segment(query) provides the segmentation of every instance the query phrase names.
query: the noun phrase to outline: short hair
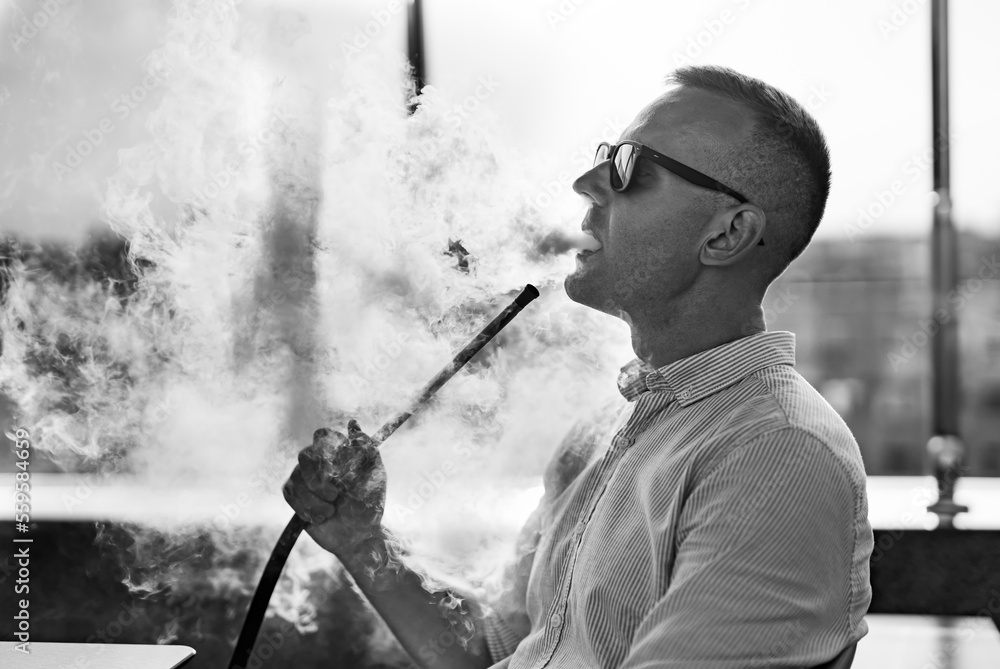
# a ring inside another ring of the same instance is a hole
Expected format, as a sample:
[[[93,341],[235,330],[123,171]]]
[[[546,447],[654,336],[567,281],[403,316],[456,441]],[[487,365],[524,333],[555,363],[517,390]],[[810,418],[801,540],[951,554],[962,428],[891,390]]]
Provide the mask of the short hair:
[[[778,238],[764,236],[774,258],[772,270],[767,278],[768,283],[781,274],[808,245],[823,216],[830,189],[831,175],[829,149],[818,123],[804,107],[786,93],[760,80],[721,66],[684,66],[669,74],[665,82],[717,94],[741,105],[754,113],[755,125],[747,142],[728,151],[715,168],[722,173],[711,175],[743,193],[764,210],[769,222],[780,231]]]

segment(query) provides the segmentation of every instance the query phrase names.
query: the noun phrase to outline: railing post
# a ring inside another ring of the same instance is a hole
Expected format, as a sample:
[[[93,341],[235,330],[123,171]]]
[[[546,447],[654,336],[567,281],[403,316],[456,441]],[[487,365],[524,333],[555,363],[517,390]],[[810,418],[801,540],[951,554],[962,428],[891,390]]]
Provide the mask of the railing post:
[[[933,301],[931,318],[939,327],[932,338],[932,436],[927,447],[938,486],[939,499],[927,509],[939,516],[939,528],[952,528],[955,515],[969,509],[953,501],[955,485],[961,471],[961,462],[964,448],[960,436],[960,404],[958,326],[955,306],[947,297],[954,294],[958,282],[956,234],[951,220],[948,58],[948,0],[931,0],[932,64],[933,185],[935,197],[931,243]]]
[[[407,12],[407,52],[416,94],[419,94],[426,83],[426,57],[424,43],[422,0],[409,0]],[[417,104],[413,102],[408,105],[411,114],[416,110]]]

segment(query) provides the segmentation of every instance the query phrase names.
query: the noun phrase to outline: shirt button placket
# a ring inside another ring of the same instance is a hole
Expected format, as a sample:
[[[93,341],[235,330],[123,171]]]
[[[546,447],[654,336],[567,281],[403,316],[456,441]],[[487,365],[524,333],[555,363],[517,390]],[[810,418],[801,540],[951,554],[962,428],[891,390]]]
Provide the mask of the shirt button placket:
[[[548,628],[552,636],[551,643],[546,650],[545,657],[539,667],[546,667],[551,660],[559,643],[564,622],[564,613],[568,605],[568,597],[573,574],[584,534],[587,526],[587,520],[580,520],[572,531],[576,541],[576,547],[570,551],[570,563],[559,594],[557,609],[548,619]],[[602,470],[601,475],[602,482],[596,492],[596,496],[589,505],[588,518],[592,515],[607,486],[610,475],[615,469],[625,450],[632,446],[635,440],[634,436],[625,436],[619,433],[613,442],[611,451],[607,454],[601,466]]]
[[[568,602],[568,597],[570,586],[570,580],[569,576],[575,567],[577,552],[573,551],[567,577],[564,581],[557,602],[556,610],[549,617],[548,622],[549,634],[551,634],[551,641],[546,650],[544,661],[539,666],[544,667],[549,663],[554,655],[562,634],[562,627],[565,621],[564,617]]]

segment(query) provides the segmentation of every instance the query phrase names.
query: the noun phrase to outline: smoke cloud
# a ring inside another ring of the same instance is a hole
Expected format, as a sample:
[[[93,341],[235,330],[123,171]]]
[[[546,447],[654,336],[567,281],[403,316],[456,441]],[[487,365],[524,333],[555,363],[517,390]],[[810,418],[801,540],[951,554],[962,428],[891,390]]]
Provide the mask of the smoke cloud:
[[[96,472],[109,483],[129,483],[181,507],[192,492],[208,490],[227,501],[205,511],[202,524],[157,519],[133,528],[131,586],[144,592],[205,586],[250,591],[256,574],[226,562],[239,550],[265,555],[279,529],[266,509],[285,508],[279,488],[316,427],[343,429],[351,416],[371,435],[525,285],[534,282],[543,294],[382,448],[390,484],[386,521],[428,569],[478,580],[497,568],[513,532],[536,500],[543,465],[570,425],[593,412],[614,392],[613,378],[629,352],[620,324],[568,301],[561,285],[573,262],[564,253],[579,224],[533,206],[532,156],[515,155],[497,141],[487,113],[454,119],[455,99],[431,86],[422,90],[413,116],[405,110],[412,92],[402,57],[377,41],[347,60],[322,36],[350,31],[316,6],[287,10],[222,1],[176,0],[164,43],[145,58],[144,69],[156,76],[158,101],[146,120],[146,139],[118,151],[119,164],[102,198],[104,220],[128,242],[134,281],[126,292],[113,282],[63,281],[19,258],[9,262],[1,322],[0,384],[39,446],[68,469]],[[304,589],[309,574],[333,563],[309,545],[296,551],[274,609],[307,630],[313,622]],[[208,577],[194,578],[187,563],[162,557],[203,538],[207,527],[214,537],[218,559]],[[264,523],[267,531],[247,537],[232,528]]]

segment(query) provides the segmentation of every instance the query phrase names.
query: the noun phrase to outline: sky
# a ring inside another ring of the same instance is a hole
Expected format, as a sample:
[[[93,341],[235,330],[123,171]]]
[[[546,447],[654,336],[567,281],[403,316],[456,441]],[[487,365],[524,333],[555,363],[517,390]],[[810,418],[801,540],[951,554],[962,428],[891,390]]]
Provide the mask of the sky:
[[[504,144],[536,163],[546,189],[562,198],[574,198],[568,187],[600,139],[613,139],[643,106],[663,90],[663,75],[681,64],[722,64],[758,77],[792,94],[810,109],[826,132],[832,153],[834,181],[820,237],[852,239],[852,230],[870,235],[925,235],[931,226],[930,0],[883,1],[861,0],[716,0],[695,3],[672,0],[425,0],[428,81],[451,99],[463,102],[470,118],[492,127]],[[0,14],[0,229],[40,235],[73,236],[100,219],[105,182],[117,166],[117,150],[144,140],[148,111],[155,105],[157,82],[146,78],[140,60],[163,39],[171,10],[168,0],[60,0],[48,6],[59,8],[36,33],[24,29],[25,17],[36,17],[42,3],[26,0],[2,0]],[[1000,22],[1000,4],[989,0],[951,2],[953,213],[957,227],[995,235],[1000,225],[1000,191],[994,185],[1000,130],[993,119],[1000,95],[991,83],[1000,59],[1000,44],[991,33]],[[353,44],[366,29],[379,46],[404,48],[406,21],[403,0],[272,1],[242,0],[240,12],[298,18],[331,74],[343,70]],[[92,156],[68,172],[52,166],[70,159],[68,146],[98,131],[105,118],[113,123]]]

